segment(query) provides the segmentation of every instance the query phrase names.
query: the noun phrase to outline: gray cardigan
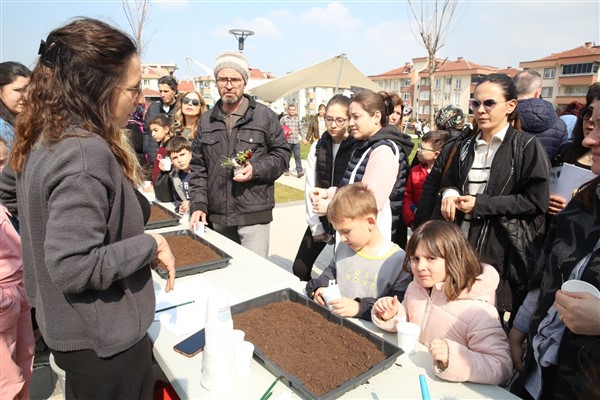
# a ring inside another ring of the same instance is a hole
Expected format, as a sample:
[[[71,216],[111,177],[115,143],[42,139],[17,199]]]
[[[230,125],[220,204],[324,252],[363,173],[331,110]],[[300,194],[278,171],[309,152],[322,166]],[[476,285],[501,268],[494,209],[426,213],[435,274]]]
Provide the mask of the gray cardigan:
[[[143,338],[154,317],[155,298],[149,263],[154,259],[157,249],[155,240],[144,232],[144,222],[141,208],[132,186],[124,177],[114,156],[105,141],[97,135],[81,130],[65,133],[79,135],[64,138],[53,145],[38,145],[31,152],[22,172],[17,175],[17,195],[26,290],[29,303],[36,308],[36,317],[45,340],[50,348],[60,351],[91,349],[100,357],[109,357],[129,348]]]

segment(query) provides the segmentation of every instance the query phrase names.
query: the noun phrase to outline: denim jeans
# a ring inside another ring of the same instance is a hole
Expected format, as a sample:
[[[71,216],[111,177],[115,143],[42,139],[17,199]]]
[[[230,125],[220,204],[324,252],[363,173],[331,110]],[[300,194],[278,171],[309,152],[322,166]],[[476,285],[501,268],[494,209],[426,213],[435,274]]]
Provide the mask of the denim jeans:
[[[290,148],[292,151],[294,159],[296,166],[296,170],[298,173],[303,171],[300,155],[301,149],[301,144],[299,143],[294,144],[288,143]]]

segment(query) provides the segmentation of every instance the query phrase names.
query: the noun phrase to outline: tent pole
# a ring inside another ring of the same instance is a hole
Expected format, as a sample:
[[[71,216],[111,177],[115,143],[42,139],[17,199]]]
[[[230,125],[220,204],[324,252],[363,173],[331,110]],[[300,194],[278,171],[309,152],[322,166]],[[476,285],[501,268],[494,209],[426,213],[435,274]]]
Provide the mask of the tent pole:
[[[339,56],[341,59],[340,64],[336,86],[334,94],[337,94],[338,92],[341,79],[341,77],[343,69],[344,59],[346,58],[346,54],[344,53],[343,53]]]

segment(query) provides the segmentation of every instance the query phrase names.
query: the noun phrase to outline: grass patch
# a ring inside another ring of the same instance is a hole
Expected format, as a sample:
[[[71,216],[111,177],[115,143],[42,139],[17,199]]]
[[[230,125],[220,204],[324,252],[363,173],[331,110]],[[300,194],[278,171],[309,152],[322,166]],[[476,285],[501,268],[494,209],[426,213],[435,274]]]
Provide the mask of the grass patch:
[[[282,184],[275,182],[275,203],[278,204],[294,201],[304,200],[304,191]]]

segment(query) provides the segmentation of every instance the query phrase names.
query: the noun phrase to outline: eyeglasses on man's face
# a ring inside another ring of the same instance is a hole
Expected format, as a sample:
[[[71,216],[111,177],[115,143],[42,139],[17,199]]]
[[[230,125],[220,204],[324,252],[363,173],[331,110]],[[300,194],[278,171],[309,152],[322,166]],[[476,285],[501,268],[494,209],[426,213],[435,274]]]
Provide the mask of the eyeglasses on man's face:
[[[231,78],[223,77],[221,77],[216,79],[218,86],[222,87],[226,87],[229,83],[230,84],[235,87],[240,86],[244,79],[235,77]]]
[[[429,148],[425,147],[421,144],[420,143],[417,147],[417,149],[419,152],[428,151],[435,152],[436,150]]]
[[[474,112],[478,111],[482,104],[486,112],[490,112],[492,110],[499,104],[506,103],[506,101],[501,102],[497,102],[497,101],[493,99],[488,99],[481,102],[470,98],[469,103],[469,108]]]
[[[184,97],[182,101],[184,105],[185,103],[186,105],[190,103],[190,101],[193,106],[198,106],[201,104],[199,99],[195,99],[186,97]]]
[[[325,116],[325,122],[328,124],[332,124],[335,120],[336,125],[342,125],[348,121],[348,118],[344,118],[338,117],[339,118],[334,118],[330,116]]]

